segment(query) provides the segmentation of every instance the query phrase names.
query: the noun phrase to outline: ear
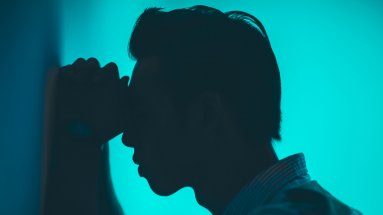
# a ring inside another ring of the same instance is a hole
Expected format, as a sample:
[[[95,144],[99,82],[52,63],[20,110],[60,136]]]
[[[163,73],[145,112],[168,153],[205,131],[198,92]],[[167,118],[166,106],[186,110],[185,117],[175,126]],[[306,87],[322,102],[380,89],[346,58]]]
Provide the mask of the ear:
[[[200,104],[201,110],[201,120],[200,124],[202,129],[205,136],[209,138],[209,140],[213,140],[216,132],[217,130],[220,126],[222,122],[223,106],[223,101],[220,95],[213,91],[208,91],[201,96]]]

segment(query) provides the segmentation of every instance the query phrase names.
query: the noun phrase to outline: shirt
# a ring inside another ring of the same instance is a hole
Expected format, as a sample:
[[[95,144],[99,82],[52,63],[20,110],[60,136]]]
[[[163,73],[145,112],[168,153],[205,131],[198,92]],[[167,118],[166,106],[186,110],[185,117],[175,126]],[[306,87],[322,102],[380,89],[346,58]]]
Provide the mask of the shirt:
[[[287,157],[279,161],[259,174],[240,191],[229,204],[222,215],[263,215],[270,214],[293,215],[300,214],[299,211],[290,209],[286,205],[282,205],[271,201],[273,197],[283,190],[305,184],[312,181],[310,176],[307,172],[305,158],[302,152]],[[351,215],[362,215],[362,213],[350,207],[351,210],[353,211]]]

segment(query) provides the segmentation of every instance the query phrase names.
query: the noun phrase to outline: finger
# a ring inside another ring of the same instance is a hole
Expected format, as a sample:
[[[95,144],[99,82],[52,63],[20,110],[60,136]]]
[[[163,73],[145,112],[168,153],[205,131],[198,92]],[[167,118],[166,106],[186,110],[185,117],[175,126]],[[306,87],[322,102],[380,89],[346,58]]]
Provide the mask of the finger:
[[[61,78],[67,74],[68,69],[70,66],[70,64],[69,64],[65,66],[64,66],[59,69],[59,73],[58,74],[59,78]]]
[[[126,89],[128,86],[128,81],[129,83],[130,77],[128,76],[123,76],[119,81],[119,89],[122,90]]]
[[[93,58],[89,58],[84,64],[79,67],[74,78],[75,78],[76,82],[79,83],[90,81],[91,77],[93,77],[94,76],[96,71],[100,69],[100,65],[97,59]]]
[[[128,84],[130,77],[128,76],[123,76],[119,81],[118,86],[119,84],[120,95],[119,93],[120,97],[119,100],[121,107],[125,109],[129,104],[129,91]]]
[[[102,76],[97,76],[92,79],[92,83],[97,86],[100,85],[102,85],[100,84],[104,82],[103,81],[101,77]]]
[[[62,66],[59,70],[59,72],[66,72],[71,65],[69,63],[68,65]]]
[[[86,64],[94,64],[100,67],[100,65],[99,61],[95,58],[92,57],[90,58],[86,61]]]
[[[130,78],[129,76],[125,76],[123,77],[119,80],[118,85],[120,93],[121,96],[123,100],[127,97],[128,97],[129,93],[128,88],[129,90],[128,85],[128,83]]]
[[[118,83],[119,87],[119,90],[125,95],[127,95],[129,87],[128,88],[128,83],[130,79],[130,77],[129,76],[125,76],[121,78]]]
[[[78,58],[68,69],[68,73],[71,73],[68,75],[73,75],[78,69],[78,68],[86,62],[84,58]]]
[[[58,77],[60,82],[63,83],[73,83],[73,74],[74,74],[73,70],[70,70],[72,65],[68,64],[68,65],[61,67],[59,71]]]
[[[117,65],[115,63],[111,62],[112,63],[109,63],[105,66],[96,72],[95,76],[99,76],[103,79],[105,78],[109,79],[110,78],[119,79],[119,74]]]
[[[72,66],[76,66],[76,67],[81,65],[85,63],[86,62],[84,58],[78,58],[72,65]]]
[[[122,98],[123,97],[127,97],[128,95],[128,83],[130,78],[129,76],[125,76],[121,78],[118,82],[118,87],[121,93]]]
[[[75,74],[74,73],[80,65],[82,65],[85,61],[86,60],[82,58],[78,58],[72,65],[68,64],[65,68],[63,72],[62,76],[67,77],[71,77]]]

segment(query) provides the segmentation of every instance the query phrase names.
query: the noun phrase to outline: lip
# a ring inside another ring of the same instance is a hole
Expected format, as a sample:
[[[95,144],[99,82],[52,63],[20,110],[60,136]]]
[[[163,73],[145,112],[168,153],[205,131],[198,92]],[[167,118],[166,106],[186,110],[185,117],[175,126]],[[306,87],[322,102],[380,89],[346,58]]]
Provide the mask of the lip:
[[[137,155],[135,153],[133,156],[133,162],[138,165],[142,165],[142,161],[138,158],[137,159]]]
[[[138,168],[138,173],[140,177],[144,177],[145,172],[144,174],[145,170],[146,172],[145,166],[144,168],[141,164]]]

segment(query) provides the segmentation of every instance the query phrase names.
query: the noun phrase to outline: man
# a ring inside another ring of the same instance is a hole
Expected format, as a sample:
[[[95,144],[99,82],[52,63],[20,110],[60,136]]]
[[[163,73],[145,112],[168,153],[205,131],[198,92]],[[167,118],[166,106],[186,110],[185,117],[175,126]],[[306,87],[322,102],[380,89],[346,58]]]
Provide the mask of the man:
[[[300,214],[361,214],[360,212],[344,204],[332,196],[308,175],[303,154],[299,153],[279,161],[271,142],[281,140],[280,133],[281,113],[280,109],[281,89],[279,70],[264,27],[256,18],[244,12],[234,11],[225,13],[207,6],[196,6],[163,13],[159,8],[149,8],[138,18],[129,43],[130,57],[137,60],[129,87],[127,85],[130,77],[124,77],[118,82],[118,68],[112,63],[100,69],[98,61],[92,57],[86,61],[81,58],[60,71],[59,108],[58,124],[59,135],[54,173],[49,191],[46,214],[123,214],[114,194],[108,170],[107,158],[100,158],[100,146],[103,145],[104,156],[108,149],[107,141],[124,131],[122,141],[126,146],[135,148],[133,160],[138,166],[139,175],[147,180],[153,192],[161,196],[169,196],[186,186],[193,188],[198,203],[209,210],[213,215]],[[100,163],[100,172],[96,167]]]

